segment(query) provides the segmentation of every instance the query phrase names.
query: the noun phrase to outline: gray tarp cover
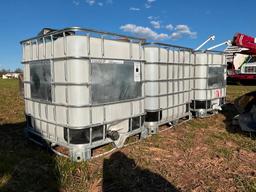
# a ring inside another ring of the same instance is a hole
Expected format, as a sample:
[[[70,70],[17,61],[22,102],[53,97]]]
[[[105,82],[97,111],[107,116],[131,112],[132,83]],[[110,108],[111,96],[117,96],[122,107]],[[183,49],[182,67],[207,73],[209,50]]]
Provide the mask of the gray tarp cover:
[[[239,124],[242,130],[249,131],[256,131],[256,91],[252,92],[251,92],[244,95],[235,100],[235,106],[239,113],[240,113],[239,118]]]

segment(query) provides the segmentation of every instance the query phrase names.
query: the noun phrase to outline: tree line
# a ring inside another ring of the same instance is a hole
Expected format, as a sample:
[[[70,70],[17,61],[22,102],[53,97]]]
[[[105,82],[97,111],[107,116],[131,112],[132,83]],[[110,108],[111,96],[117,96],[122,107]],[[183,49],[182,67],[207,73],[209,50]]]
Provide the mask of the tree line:
[[[5,69],[0,69],[0,74],[11,73],[12,72],[17,73],[21,73],[24,71],[20,68],[16,68],[15,70]]]

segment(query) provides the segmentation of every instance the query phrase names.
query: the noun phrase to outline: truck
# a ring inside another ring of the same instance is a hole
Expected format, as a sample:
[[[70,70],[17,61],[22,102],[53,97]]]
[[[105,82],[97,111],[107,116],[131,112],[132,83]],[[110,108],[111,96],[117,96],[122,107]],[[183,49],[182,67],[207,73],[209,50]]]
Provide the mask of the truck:
[[[225,49],[227,60],[227,79],[229,83],[255,83],[256,81],[256,38],[240,33],[236,33],[232,41],[230,46],[229,46]]]

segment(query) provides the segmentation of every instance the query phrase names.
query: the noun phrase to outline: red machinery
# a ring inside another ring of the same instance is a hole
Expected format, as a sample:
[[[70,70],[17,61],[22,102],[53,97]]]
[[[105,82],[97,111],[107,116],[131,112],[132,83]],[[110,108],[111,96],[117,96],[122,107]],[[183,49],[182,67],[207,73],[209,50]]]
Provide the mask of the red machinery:
[[[239,54],[245,54],[244,59],[243,61],[239,63],[234,63],[236,62],[235,58],[234,59],[232,63],[228,63],[228,78],[234,81],[237,81],[256,80],[256,38],[245,35],[246,34],[237,33],[234,37],[232,42],[232,46],[236,46],[240,48]],[[237,54],[234,54],[234,58],[235,57],[238,57]]]
[[[232,45],[238,46],[243,48],[247,48],[248,50],[243,51],[244,54],[248,54],[252,55],[256,54],[256,38],[249,36],[248,36],[244,34],[238,33],[234,36],[233,40]]]

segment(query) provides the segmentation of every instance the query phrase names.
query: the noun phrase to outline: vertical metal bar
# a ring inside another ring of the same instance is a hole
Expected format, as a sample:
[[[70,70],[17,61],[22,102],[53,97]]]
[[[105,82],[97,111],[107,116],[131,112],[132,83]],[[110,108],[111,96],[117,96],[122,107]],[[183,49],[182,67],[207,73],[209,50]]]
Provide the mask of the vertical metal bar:
[[[161,109],[160,100],[161,102],[160,97],[160,76],[161,78],[160,72],[161,68],[160,67],[160,54],[161,56],[160,52],[160,48],[158,45],[158,64],[157,62],[158,68],[158,106],[159,110],[158,115],[158,121],[160,121],[160,111]]]
[[[65,58],[64,65],[64,72],[65,84],[66,82],[65,87],[65,94],[66,104],[70,104],[69,97],[69,87],[66,85],[68,81],[68,76],[67,61],[67,52],[68,48],[67,41],[67,37],[65,33],[66,32],[63,32],[64,46],[64,54]],[[66,110],[66,121],[67,127],[69,127],[69,123],[70,119],[69,114],[69,108],[67,105],[65,112]]]
[[[56,98],[55,89],[56,88],[54,83],[55,81],[55,71],[54,60],[50,60],[51,66],[51,88],[52,92],[51,90],[53,101],[56,102]]]
[[[185,88],[185,64],[186,66],[185,60],[185,56],[186,52],[184,50],[183,53],[183,63],[182,70],[182,74],[183,78],[182,76],[183,80],[182,78],[183,86],[183,91],[182,96],[183,94],[183,99],[182,103],[183,105],[182,104],[183,108],[183,112],[186,111],[185,98],[185,93],[186,93],[188,92],[184,92]]]
[[[65,58],[64,63],[64,79],[66,84],[68,81],[68,61],[67,60],[69,59]],[[66,101],[68,101],[68,98],[66,98]]]
[[[54,138],[57,142],[58,141],[57,132],[57,126],[55,123],[54,130]],[[57,121],[57,120],[56,113],[57,115],[56,110],[56,106],[54,106],[54,118],[56,123]]]
[[[48,104],[46,104],[45,107],[45,115],[47,120],[49,120],[48,109]],[[49,124],[47,121],[46,126],[46,133],[48,139],[49,137]]]
[[[101,46],[102,58],[105,56],[104,43],[104,35],[101,35]]]
[[[88,81],[90,82],[88,82],[90,86],[88,87],[89,89],[89,102],[91,105],[93,101],[92,100],[92,69],[91,54],[91,48],[90,43],[91,39],[90,37],[90,33],[87,33],[87,37],[88,43],[87,47],[88,51],[88,75],[87,73],[88,77]],[[104,105],[103,106],[103,111],[104,117],[105,119]],[[105,120],[104,121],[105,123]]]
[[[43,37],[43,56],[45,60],[46,58],[46,46],[45,37]]]
[[[193,110],[195,111],[196,110],[196,106],[194,105],[196,105],[195,98],[195,91],[196,93],[195,86],[196,79],[195,74],[196,74],[195,71],[197,65],[196,64],[196,60],[197,54],[194,54],[194,64],[192,69],[193,71]]]
[[[188,91],[189,95],[188,93],[188,99],[189,107],[188,111],[190,111],[191,96],[191,90],[192,92],[191,87],[191,75],[192,77],[191,72],[191,68],[192,62],[191,64],[192,60],[191,62],[192,58],[191,60],[192,55],[190,50],[189,52],[189,66],[188,64],[189,68],[189,77],[188,75],[189,83]]]
[[[64,51],[63,49],[64,53],[64,56],[66,56],[67,52],[67,41],[65,32],[63,32],[63,41]]]
[[[25,61],[26,60],[25,55],[25,43],[22,43],[22,61]]]
[[[90,145],[92,145],[92,127],[88,128],[90,129]]]
[[[55,122],[56,125],[56,105],[54,105],[53,112],[53,118]]]
[[[67,58],[65,58],[64,63],[64,75],[65,83],[69,82],[68,81],[68,75],[67,62]],[[69,104],[68,91],[68,87],[69,86],[65,85],[65,90],[66,100],[66,104]]]
[[[132,40],[129,40],[129,58],[131,61],[133,57],[132,50],[132,44],[133,44]]]
[[[221,66],[222,68],[225,63],[223,62],[225,61],[224,58],[224,54],[222,54],[221,57]],[[226,68],[224,68],[224,79],[225,81],[224,84],[225,82],[224,87],[226,86]],[[220,91],[221,89],[221,98],[223,98],[224,100],[223,94],[223,90],[226,88],[221,88]],[[254,72],[256,72],[255,70],[256,70],[254,67]],[[222,102],[225,103],[225,101]]]
[[[89,110],[89,120],[91,126],[92,124],[92,107],[90,105]]]
[[[178,105],[180,105],[180,82],[179,81],[181,80],[180,73],[180,67],[181,63],[180,59],[181,61],[180,56],[180,49],[178,49],[178,73],[177,71],[178,77]],[[178,108],[178,118],[180,115],[180,106],[178,106],[177,110]]]
[[[144,113],[143,112],[144,109],[142,109],[142,100],[140,98],[139,103],[140,113]]]
[[[142,57],[142,49],[144,49],[142,46],[142,42],[140,40],[139,45],[139,57],[140,61]]]
[[[33,60],[34,56],[33,43],[31,39],[30,43],[31,41],[31,60]]]
[[[68,138],[67,139],[68,141],[67,142],[69,146],[70,142],[70,130],[67,126],[67,134]]]
[[[141,129],[142,125],[142,116],[140,114],[139,119],[139,126]]]
[[[53,59],[49,62],[51,62],[51,78],[52,76],[51,81],[51,89],[53,90],[52,93],[52,97],[54,102],[56,102],[56,95],[55,93],[56,89],[56,85],[54,85],[55,79],[55,63],[54,59]],[[55,124],[54,129],[54,138],[57,142],[57,133],[56,128],[57,130],[56,121],[57,123],[56,114],[56,105],[54,105],[53,110],[54,120]],[[54,58],[54,52],[53,54],[53,58]],[[68,132],[68,136],[69,138],[69,134]]]
[[[209,76],[208,78],[209,68],[209,64],[210,66],[209,59],[209,53],[205,53],[207,54],[207,68],[206,75],[207,79],[206,77],[206,83],[205,81],[206,85],[206,102],[205,100],[206,104],[205,102],[206,108],[206,112],[208,109],[208,104],[207,106],[208,100],[208,80]]]
[[[133,120],[132,115],[133,117],[133,102],[130,102],[130,115],[131,119],[130,117],[131,121],[130,127],[131,125],[130,129],[131,127],[130,131],[132,131]]]
[[[89,90],[89,102],[91,105],[93,101],[92,100],[92,91],[91,87],[92,79],[92,64],[90,56],[91,56],[91,51],[90,42],[91,40],[89,32],[87,35],[87,39],[88,43],[87,42],[88,55],[89,59],[88,61],[89,67],[88,65],[89,71],[88,69],[89,85],[90,83]],[[90,106],[89,109],[89,120],[91,126],[92,124],[93,115],[92,110],[92,106]],[[102,35],[101,38],[101,45],[102,56],[103,58],[104,47],[103,49],[104,44],[104,40]],[[92,128],[90,128],[90,144],[92,144]],[[103,104],[102,108],[103,106],[103,115],[104,117],[103,122],[104,120],[103,125],[105,121],[105,107]],[[106,137],[106,135],[102,135],[104,136],[104,141]],[[105,132],[104,134],[106,134]]]
[[[32,41],[29,41],[30,49],[30,60],[33,60],[32,49],[33,49],[32,45]]]
[[[213,90],[211,88],[210,93],[210,98],[211,102],[214,96],[212,95],[213,93],[212,94]],[[214,62],[213,58],[214,60],[214,54],[211,54],[212,59],[211,60],[213,65],[214,63],[212,62]]]
[[[42,135],[43,130],[42,132],[42,123],[41,119],[42,121],[41,108],[41,103],[38,103],[39,116],[40,120],[39,119],[40,123],[40,132]]]
[[[55,85],[52,83],[55,82],[54,64],[54,44],[53,37],[51,34],[51,53],[52,59],[50,60],[51,72],[51,93],[52,99],[55,103],[56,102],[55,89]],[[54,119],[56,125],[56,107],[57,106],[54,106],[53,111],[54,115]],[[47,123],[47,128],[46,126],[47,132],[47,137],[50,138],[49,125],[49,123]],[[49,107],[47,104],[47,119],[49,119],[48,114]],[[56,138],[56,132],[55,134],[55,140]],[[55,129],[56,131],[56,126],[55,124]]]
[[[130,123],[128,124],[130,125],[129,128],[129,132],[132,131],[133,122],[133,118],[131,118],[133,117],[129,118]]]
[[[106,137],[106,129],[107,125],[103,124],[103,141],[105,141]]]
[[[174,79],[175,70],[174,72],[175,66],[175,53],[176,49],[173,48],[172,50],[173,54],[172,70],[172,118],[174,121],[174,115],[175,117],[174,113],[175,109],[174,110],[175,93],[174,89],[175,79],[174,81],[175,77]]]
[[[90,48],[90,33],[87,33],[87,49],[88,53],[87,51],[88,56],[89,58],[91,53]]]
[[[35,113],[35,103],[36,102],[32,101],[32,111],[34,115]],[[34,126],[34,128],[35,128],[35,127]]]
[[[131,100],[130,105],[130,115],[133,116],[133,111],[134,113],[133,106],[133,102]]]
[[[69,127],[69,107],[66,107],[66,111],[65,109],[66,115],[66,126]]]
[[[36,43],[37,51],[37,59],[39,59],[39,44],[38,39],[36,39]]]
[[[169,115],[169,48],[166,48],[167,54],[167,79],[166,83],[167,89],[167,114],[168,120],[170,118]]]
[[[50,36],[51,40],[51,57],[55,56],[54,55],[54,46],[53,35]]]
[[[141,86],[141,92],[142,90],[141,96],[144,98],[145,98],[145,82],[144,83],[145,77],[145,63],[140,61],[141,75],[141,81],[142,79]],[[144,107],[142,110],[142,100],[140,100],[140,105],[139,103],[140,107],[139,105],[140,109],[140,113],[143,113],[144,111]],[[144,100],[143,98],[143,102],[145,102],[145,99]],[[143,76],[143,80],[142,78]]]
[[[103,120],[104,122],[103,123],[107,122],[106,121],[106,108],[104,103],[103,105]]]

